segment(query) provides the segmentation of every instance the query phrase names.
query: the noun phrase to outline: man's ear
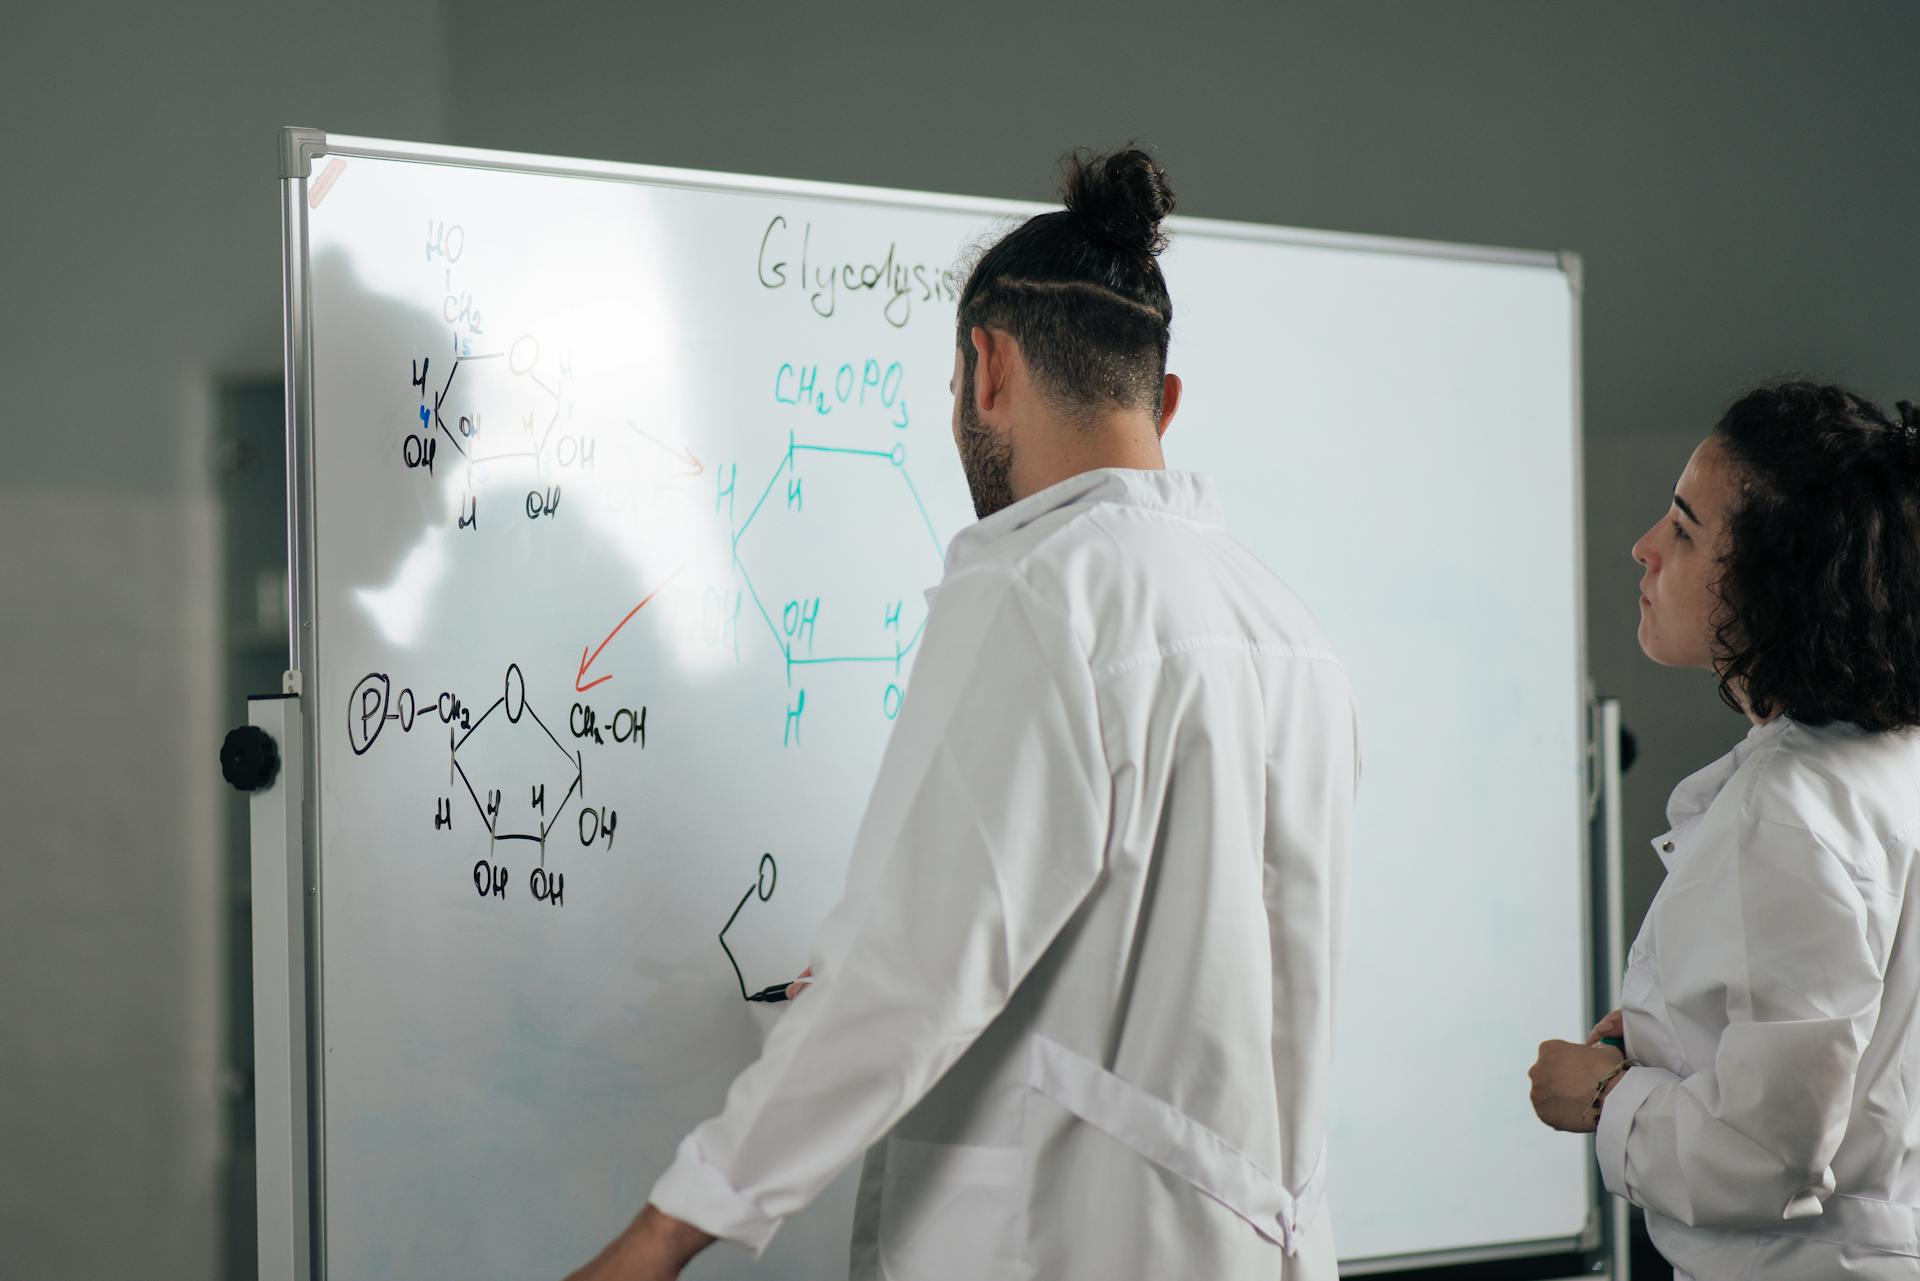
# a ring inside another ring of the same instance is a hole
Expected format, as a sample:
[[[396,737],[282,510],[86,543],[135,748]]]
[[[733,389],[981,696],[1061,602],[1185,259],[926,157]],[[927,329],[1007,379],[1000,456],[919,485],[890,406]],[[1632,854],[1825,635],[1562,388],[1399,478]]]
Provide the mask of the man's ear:
[[[969,339],[975,352],[975,375],[972,392],[976,412],[983,415],[994,411],[1004,397],[1007,377],[1008,336],[977,325],[971,329]]]
[[[1170,426],[1179,406],[1183,389],[1182,380],[1176,375],[1168,374],[1164,376],[1160,416],[1156,429],[1157,436],[1163,438]]]

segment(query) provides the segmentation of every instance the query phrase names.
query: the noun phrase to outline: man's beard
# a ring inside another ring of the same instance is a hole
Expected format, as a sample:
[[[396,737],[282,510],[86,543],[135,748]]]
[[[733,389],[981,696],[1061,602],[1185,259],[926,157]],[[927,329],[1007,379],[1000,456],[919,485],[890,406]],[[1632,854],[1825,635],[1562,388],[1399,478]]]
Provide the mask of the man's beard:
[[[960,410],[961,429],[958,444],[962,464],[978,519],[985,519],[1013,503],[1010,480],[1012,459],[1011,442],[998,437],[979,419],[970,386],[963,389]]]

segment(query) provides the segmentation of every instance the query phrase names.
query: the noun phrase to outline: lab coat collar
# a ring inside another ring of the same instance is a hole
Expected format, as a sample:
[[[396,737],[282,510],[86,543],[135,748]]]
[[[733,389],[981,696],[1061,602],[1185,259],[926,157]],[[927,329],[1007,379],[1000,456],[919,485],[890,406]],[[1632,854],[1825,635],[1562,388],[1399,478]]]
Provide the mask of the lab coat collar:
[[[1669,825],[1676,827],[1706,811],[1727,783],[1757,748],[1782,732],[1791,723],[1787,717],[1781,716],[1765,724],[1751,727],[1743,740],[1728,754],[1683,780],[1674,790],[1668,804]]]
[[[1793,722],[1783,714],[1764,724],[1751,727],[1743,740],[1724,756],[1684,779],[1672,792],[1667,807],[1669,831],[1651,842],[1663,863],[1670,868],[1676,848],[1674,837],[1706,811],[1731,779],[1760,746],[1777,737]]]
[[[1211,477],[1187,471],[1102,468],[1080,473],[1016,502],[962,530],[950,541],[945,569],[949,575],[984,556],[993,545],[1050,514],[1069,507],[1104,503],[1158,511],[1203,524],[1224,525],[1224,515]]]

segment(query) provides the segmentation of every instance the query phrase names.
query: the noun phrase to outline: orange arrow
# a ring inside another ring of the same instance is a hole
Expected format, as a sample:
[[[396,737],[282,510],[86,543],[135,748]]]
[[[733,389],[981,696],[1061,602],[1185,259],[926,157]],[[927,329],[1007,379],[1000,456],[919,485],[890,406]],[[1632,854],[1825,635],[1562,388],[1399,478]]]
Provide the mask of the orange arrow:
[[[704,470],[704,465],[691,450],[673,446],[640,428],[629,419],[626,424],[637,434],[691,467],[690,471],[677,473],[674,479],[685,479],[700,475]]]
[[[684,565],[644,598],[627,613],[600,644],[589,652],[584,646],[576,678],[576,692],[585,692],[612,678],[611,674],[603,675],[591,681],[586,680],[587,671],[614,638],[649,602],[669,585],[685,569]]]

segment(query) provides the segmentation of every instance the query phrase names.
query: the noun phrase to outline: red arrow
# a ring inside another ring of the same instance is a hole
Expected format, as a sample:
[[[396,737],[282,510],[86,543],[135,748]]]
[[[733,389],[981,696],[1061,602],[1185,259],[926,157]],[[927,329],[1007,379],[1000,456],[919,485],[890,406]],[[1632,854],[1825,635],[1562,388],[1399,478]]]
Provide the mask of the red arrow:
[[[688,449],[684,449],[673,446],[640,428],[630,420],[626,423],[634,432],[690,466],[693,470],[677,473],[674,479],[684,479],[694,477],[703,473],[705,465]]]
[[[584,646],[576,679],[576,691],[583,693],[612,678],[611,674],[603,675],[591,681],[585,680],[588,669],[625,625],[684,570],[683,566],[669,576],[667,580],[644,598],[626,614],[601,643],[589,652]]]

